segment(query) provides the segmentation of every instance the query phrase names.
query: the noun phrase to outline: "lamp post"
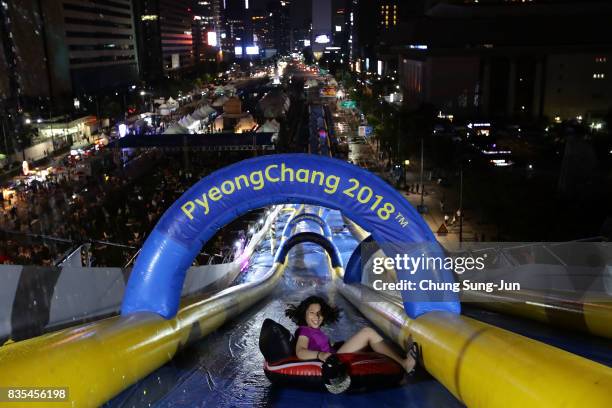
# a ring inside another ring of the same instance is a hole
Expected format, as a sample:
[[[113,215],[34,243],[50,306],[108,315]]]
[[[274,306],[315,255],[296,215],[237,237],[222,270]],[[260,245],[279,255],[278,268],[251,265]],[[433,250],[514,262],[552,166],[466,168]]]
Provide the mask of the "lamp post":
[[[140,91],[140,95],[142,98],[142,110],[145,111],[147,110],[146,103],[146,91],[142,90]]]
[[[404,185],[406,188],[407,184],[407,179],[408,167],[410,164],[410,160],[408,159],[407,158],[404,162]]]

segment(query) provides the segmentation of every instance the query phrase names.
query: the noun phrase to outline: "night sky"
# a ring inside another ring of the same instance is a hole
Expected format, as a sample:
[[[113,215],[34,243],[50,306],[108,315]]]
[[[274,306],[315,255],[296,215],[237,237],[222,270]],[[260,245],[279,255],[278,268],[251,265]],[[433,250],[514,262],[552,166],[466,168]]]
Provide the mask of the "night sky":
[[[292,0],[291,9],[292,27],[299,27],[303,24],[306,19],[310,20],[310,16],[311,0]],[[265,9],[266,5],[269,0],[250,0],[253,9]]]

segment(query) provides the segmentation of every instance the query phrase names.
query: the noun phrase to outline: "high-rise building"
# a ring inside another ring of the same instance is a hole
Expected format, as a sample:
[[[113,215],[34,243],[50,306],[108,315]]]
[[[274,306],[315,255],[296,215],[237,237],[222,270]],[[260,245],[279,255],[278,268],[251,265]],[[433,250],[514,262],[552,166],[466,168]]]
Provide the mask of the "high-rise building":
[[[223,12],[224,16],[224,30],[225,38],[223,44],[223,52],[229,54],[235,54],[238,58],[246,53],[246,48],[253,45],[252,28],[250,18],[251,13],[249,0],[224,0],[225,7]]]
[[[311,43],[313,52],[318,59],[329,45],[330,47],[332,40],[332,7],[331,0],[312,0],[312,34]]]
[[[391,30],[398,25],[399,21],[399,0],[382,0],[378,2],[378,26],[380,31],[387,31]]]
[[[221,36],[222,32],[221,15],[221,0],[198,0],[194,6],[194,16],[192,32],[193,36],[195,57],[197,63],[214,62],[219,54],[218,52],[221,48]]]
[[[252,32],[251,36],[253,40],[252,45],[258,47],[261,55],[265,55],[266,50],[271,53],[274,48],[274,44],[272,34],[272,25],[268,13],[263,10],[252,10],[250,19],[252,24],[250,24]]]
[[[546,118],[562,120],[579,117],[592,118],[603,117],[609,111],[612,92],[612,78],[608,65],[612,58],[612,31],[608,22],[612,14],[612,9],[607,2],[593,1],[536,1],[527,3],[494,1],[486,2],[495,4],[467,3],[455,1],[444,1],[431,4],[420,16],[415,15],[397,36],[405,42],[397,50],[399,54],[399,73],[405,103],[416,106],[423,102],[433,104],[450,113],[475,114],[489,117]]]
[[[74,0],[21,0],[0,2],[0,106],[0,113],[3,127],[9,135],[4,138],[17,141],[14,147],[23,147],[17,138],[24,135],[21,126],[34,118],[47,118],[70,112],[73,108],[73,98],[79,98],[83,95],[103,92],[118,87],[134,84],[138,78],[138,65],[132,0],[96,1]],[[3,150],[10,150],[8,143],[4,143]]]
[[[6,104],[21,108],[28,105],[33,100],[41,98],[46,100],[52,96],[51,83],[59,85],[63,82],[63,88],[62,93],[70,94],[70,83],[68,71],[64,71],[64,81],[52,82],[50,62],[46,55],[47,51],[45,38],[44,23],[36,0],[27,0],[18,5],[13,2],[1,2],[0,10],[0,99]]]
[[[132,5],[131,0],[114,0],[110,2],[97,2],[77,0],[25,0],[18,2],[2,2],[3,21],[2,30],[4,58],[14,70],[7,76],[14,84],[12,93],[26,97],[55,97],[60,99],[75,94],[93,92],[133,82],[137,79],[138,67]]]
[[[300,0],[298,1],[293,1],[290,6],[291,33],[290,34],[290,49],[295,52],[299,52],[304,48],[306,44],[310,45],[311,39],[312,5],[310,4],[310,0]]]
[[[289,1],[278,0],[268,1],[267,8],[271,30],[271,48],[275,49],[280,54],[285,54],[289,52],[291,44],[290,40],[291,36],[290,19],[290,12],[291,2]]]
[[[332,0],[332,47],[327,50],[334,55],[334,59],[338,61],[347,62],[349,41],[350,33],[350,8],[347,0]]]
[[[74,0],[52,0],[41,2],[45,15],[51,15],[61,9],[63,17],[63,28],[69,61],[69,66],[73,89],[74,93],[86,93],[97,89],[112,88],[137,80],[138,70],[137,52],[135,46],[135,34],[132,5],[131,0],[115,0],[111,2],[93,2]],[[46,25],[48,36],[52,38],[54,28],[59,26]],[[57,54],[57,49],[53,48],[53,55]]]
[[[141,69],[141,76],[148,80],[171,75],[180,71],[193,68],[195,63],[193,33],[194,9],[193,0],[134,0],[138,30],[138,39]]]

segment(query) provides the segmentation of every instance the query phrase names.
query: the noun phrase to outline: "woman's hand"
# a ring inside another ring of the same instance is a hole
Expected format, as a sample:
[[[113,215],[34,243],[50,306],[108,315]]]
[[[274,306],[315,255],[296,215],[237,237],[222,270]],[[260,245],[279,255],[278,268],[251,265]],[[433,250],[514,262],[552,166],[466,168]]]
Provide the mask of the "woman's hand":
[[[320,352],[318,353],[318,357],[321,361],[325,362],[332,354],[333,353],[324,352]]]

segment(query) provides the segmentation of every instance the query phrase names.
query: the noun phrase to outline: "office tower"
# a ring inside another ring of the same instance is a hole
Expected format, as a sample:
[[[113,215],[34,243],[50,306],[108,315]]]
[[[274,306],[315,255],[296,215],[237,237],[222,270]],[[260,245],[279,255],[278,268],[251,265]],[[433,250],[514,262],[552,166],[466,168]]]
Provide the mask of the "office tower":
[[[270,35],[272,48],[276,50],[280,54],[285,54],[289,52],[290,48],[291,29],[290,24],[290,12],[291,2],[289,1],[275,0],[267,3],[267,9],[271,31]]]
[[[197,63],[210,62],[215,62],[221,48],[222,33],[221,14],[221,0],[198,0],[194,6],[193,26],[192,30],[194,46],[194,52]]]
[[[312,36],[311,43],[313,52],[316,58],[320,58],[326,47],[330,46],[332,37],[332,9],[331,0],[312,0]]]
[[[141,76],[147,80],[157,79],[163,76],[179,75],[181,71],[192,69],[195,63],[192,31],[194,18],[193,0],[135,0],[136,18],[138,25],[138,40],[141,69]]]
[[[63,28],[68,56],[73,92],[78,93],[85,93],[106,88],[112,88],[132,82],[137,79],[138,71],[137,55],[135,45],[135,35],[132,5],[130,0],[116,0],[112,2],[92,2],[73,0],[42,1],[45,15],[51,15],[58,12],[60,7],[63,17]],[[54,38],[53,30],[59,26],[45,25],[50,41]],[[58,53],[53,47],[53,56]]]
[[[250,18],[250,4],[248,0],[225,0],[225,7],[223,12],[224,16],[224,26],[225,38],[223,42],[223,49],[224,53],[235,53],[236,57],[240,57],[246,53],[246,47],[253,46],[252,32]]]

